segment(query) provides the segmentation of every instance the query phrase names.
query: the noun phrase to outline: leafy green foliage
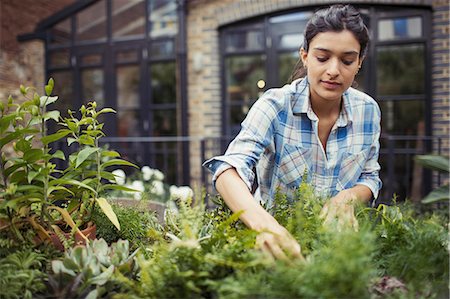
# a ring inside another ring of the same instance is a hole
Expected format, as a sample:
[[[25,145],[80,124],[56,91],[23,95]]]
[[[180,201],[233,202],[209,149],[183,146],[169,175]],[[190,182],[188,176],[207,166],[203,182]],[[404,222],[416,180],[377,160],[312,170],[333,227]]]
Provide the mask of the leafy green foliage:
[[[448,175],[450,172],[450,164],[449,157],[447,157],[436,155],[418,155],[414,158],[418,163],[429,169],[435,170]],[[438,202],[448,202],[450,199],[450,184],[445,184],[438,187],[429,193],[421,202],[427,204]]]
[[[121,224],[121,230],[119,231],[109,220],[104,213],[102,213],[97,207],[94,211],[92,219],[97,224],[97,238],[102,238],[109,244],[118,241],[119,239],[128,240],[130,243],[131,248],[135,249],[139,247],[143,248],[146,245],[152,242],[151,232],[148,232],[154,228],[158,228],[159,226],[158,221],[153,212],[130,207],[126,207],[114,204],[112,206],[115,213],[120,220]]]
[[[0,280],[1,298],[9,299],[18,298],[26,298],[24,299],[34,298],[36,294],[43,292],[45,288],[44,280],[46,276],[45,269],[45,255],[41,253],[33,251],[29,249],[23,249],[10,254],[0,260]]]

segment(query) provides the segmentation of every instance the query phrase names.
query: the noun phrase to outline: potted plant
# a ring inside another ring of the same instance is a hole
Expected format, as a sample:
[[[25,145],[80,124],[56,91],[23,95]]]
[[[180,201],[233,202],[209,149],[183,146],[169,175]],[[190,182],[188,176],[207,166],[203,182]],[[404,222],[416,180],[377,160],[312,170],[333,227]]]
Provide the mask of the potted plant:
[[[120,225],[116,216],[104,196],[107,189],[123,190],[128,188],[115,184],[115,176],[108,171],[108,167],[120,165],[136,166],[120,158],[120,154],[115,151],[105,149],[99,146],[99,139],[104,136],[103,124],[99,122],[99,115],[115,111],[107,107],[97,112],[95,101],[81,107],[79,117],[72,111],[68,111],[69,117],[62,118],[59,111],[47,109],[59,98],[52,95],[54,83],[52,78],[45,87],[46,96],[40,96],[35,92],[30,96],[32,89],[21,86],[21,92],[26,100],[19,102],[10,96],[7,103],[2,103],[0,107],[0,147],[1,151],[0,170],[0,230],[5,231],[17,240],[24,241],[31,238],[36,242],[47,240],[56,235],[62,240],[66,229],[87,241],[87,237],[79,229],[89,225],[91,213],[97,204],[119,230]],[[77,149],[67,157],[61,150],[53,150],[52,144],[63,141]],[[47,126],[50,121],[56,122],[61,128],[52,134],[48,134]],[[66,160],[66,166],[61,169],[57,167],[57,160]],[[5,152],[8,147],[12,153],[12,157],[8,157]],[[37,236],[27,233],[31,229]]]

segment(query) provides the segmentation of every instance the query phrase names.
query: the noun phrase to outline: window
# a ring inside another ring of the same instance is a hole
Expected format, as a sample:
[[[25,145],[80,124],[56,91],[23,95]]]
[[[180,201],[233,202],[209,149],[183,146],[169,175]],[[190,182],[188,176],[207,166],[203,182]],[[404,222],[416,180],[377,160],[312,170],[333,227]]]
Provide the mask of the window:
[[[108,137],[173,137],[182,134],[179,128],[185,126],[180,121],[188,111],[180,111],[179,98],[177,94],[177,72],[186,67],[176,62],[176,42],[178,31],[178,5],[176,0],[97,0],[88,5],[83,1],[79,2],[79,9],[75,8],[73,12],[47,29],[48,38],[46,66],[48,76],[54,77],[56,85],[53,92],[61,97],[57,104],[62,111],[77,109],[84,103],[95,100],[99,108],[107,106],[115,109],[117,113],[104,115],[105,127]],[[173,184],[188,181],[188,172],[183,170],[183,163],[188,163],[187,156],[177,156],[177,144],[167,145],[140,144],[136,142],[120,142],[113,145],[130,160],[141,166],[159,167],[165,173],[169,183]],[[168,161],[160,161],[162,153]]]

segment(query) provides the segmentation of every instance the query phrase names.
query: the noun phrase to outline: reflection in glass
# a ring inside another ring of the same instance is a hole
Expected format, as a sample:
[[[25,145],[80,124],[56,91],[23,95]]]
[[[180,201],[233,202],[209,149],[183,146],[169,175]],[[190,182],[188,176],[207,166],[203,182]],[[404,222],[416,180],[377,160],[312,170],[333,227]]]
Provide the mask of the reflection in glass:
[[[424,120],[424,100],[406,100],[402,101],[396,100],[398,101],[380,101],[379,103],[382,114],[382,124],[383,132],[396,135],[423,135],[422,128]]]
[[[106,40],[106,28],[107,24],[106,11],[106,4],[104,0],[101,0],[83,10],[79,12],[76,16],[76,40],[79,41],[92,41],[90,40],[102,41]]]
[[[262,91],[257,84],[260,80],[266,80],[264,65],[264,55],[248,55],[246,56],[234,56],[226,58],[226,92],[227,102],[234,105],[238,105],[239,107],[230,106],[230,125],[232,126],[240,123],[250,107],[257,99],[261,95]],[[240,109],[241,112],[235,111]]]
[[[306,25],[306,23],[310,18],[312,14],[311,12],[296,12],[294,13],[286,14],[270,18],[269,21],[272,24],[282,24],[288,22],[298,22],[303,21]],[[299,30],[300,33],[303,30]]]
[[[105,103],[104,104],[103,83],[104,83],[103,70],[95,68],[97,69],[86,69],[81,71],[82,95],[83,103],[86,103],[94,101],[97,103],[97,109],[100,109],[104,107]]]
[[[112,34],[113,38],[129,37],[138,36],[143,36],[145,33],[145,0],[112,0]]]
[[[152,136],[177,136],[177,124],[176,109],[166,109],[164,110],[153,110],[153,125]]]
[[[72,19],[68,18],[60,22],[51,28],[50,43],[58,45],[69,44],[71,39],[71,20]]]
[[[117,68],[117,105],[117,109],[120,111],[124,109],[139,109],[139,91],[140,79],[139,66],[122,66]]]
[[[421,17],[401,17],[403,18],[387,19],[383,19],[378,22],[378,40],[382,41],[406,38],[417,38],[422,36],[422,21]]]
[[[139,58],[138,55],[138,51],[136,50],[130,50],[126,51],[121,51],[117,53],[116,54],[116,63],[122,63],[133,62],[137,62]]]
[[[117,113],[118,127],[118,137],[133,137],[140,136],[139,125],[140,120],[140,116],[138,112],[140,110],[126,109],[118,109]]]
[[[149,2],[150,20],[151,24],[150,28],[150,37],[154,38],[162,36],[173,36],[177,34],[178,30],[177,4],[177,0],[154,0]]]
[[[425,67],[424,62],[425,58],[424,47],[422,44],[411,44],[409,45],[383,46],[377,47],[377,89],[378,95],[424,94],[424,73]]]
[[[229,51],[244,50],[260,50],[264,48],[264,39],[263,32],[259,30],[251,30],[247,31],[231,32],[227,34],[225,39],[226,47],[226,51],[231,52]]]
[[[72,72],[68,71],[60,71],[58,72],[54,72],[49,75],[54,79],[54,88],[52,94],[58,96],[58,100],[55,103],[55,108],[52,108],[60,111],[62,117],[67,117],[68,115],[67,111],[77,109],[80,107],[74,107],[75,98],[73,91],[73,81]]]
[[[49,53],[49,67],[51,68],[62,67],[66,67],[70,66],[70,54],[69,49],[61,49],[63,50],[53,51]]]
[[[290,49],[294,48],[295,49],[299,49],[303,44],[303,38],[304,38],[303,34],[297,33],[291,33],[289,34],[284,34],[279,36],[279,41],[276,45],[278,49]]]
[[[166,62],[164,63],[155,63],[150,65],[151,75],[151,82],[152,104],[159,104],[176,103],[176,67],[175,62]]]
[[[168,57],[173,56],[175,52],[174,45],[174,41],[172,40],[166,40],[164,41],[152,41],[150,48],[150,53],[151,59]]]
[[[103,56],[100,54],[90,54],[88,55],[83,55],[81,58],[81,65],[83,66],[94,65],[98,65],[102,64],[102,60]]]
[[[290,83],[288,81],[294,69],[299,58],[299,55],[297,51],[292,51],[294,52],[281,53],[279,54],[278,59],[279,66],[278,70],[279,74],[279,79],[278,86],[282,86],[285,84]]]

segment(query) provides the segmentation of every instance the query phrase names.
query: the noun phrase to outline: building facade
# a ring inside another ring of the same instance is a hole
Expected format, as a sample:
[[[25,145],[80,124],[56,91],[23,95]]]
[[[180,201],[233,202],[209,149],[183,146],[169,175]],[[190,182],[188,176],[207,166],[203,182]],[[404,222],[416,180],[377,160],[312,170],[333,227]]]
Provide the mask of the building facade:
[[[304,27],[311,14],[317,9],[338,1],[278,0],[109,0],[90,0],[85,1],[68,1],[37,21],[26,31],[17,32],[21,52],[30,56],[20,63],[24,72],[33,70],[33,75],[18,80],[8,79],[11,62],[24,58],[2,59],[0,66],[0,82],[3,95],[12,90],[12,83],[26,83],[40,87],[50,75],[56,82],[55,93],[60,95],[60,111],[75,108],[87,101],[94,99],[102,106],[114,107],[118,114],[105,120],[109,138],[107,142],[136,163],[162,169],[171,183],[201,186],[210,178],[200,165],[204,159],[223,152],[228,142],[239,130],[239,125],[248,110],[261,93],[269,88],[285,85],[297,60]],[[413,161],[414,154],[431,152],[449,155],[449,3],[445,0],[377,0],[373,1],[349,1],[361,11],[372,38],[368,55],[356,80],[359,88],[374,97],[380,105],[383,116],[380,160],[384,185],[382,196],[386,202],[395,192],[401,197],[419,198],[433,182]],[[2,17],[7,11],[14,15],[16,1],[2,1]],[[30,0],[28,9],[33,10],[34,2]],[[16,23],[12,18],[8,26]]]

